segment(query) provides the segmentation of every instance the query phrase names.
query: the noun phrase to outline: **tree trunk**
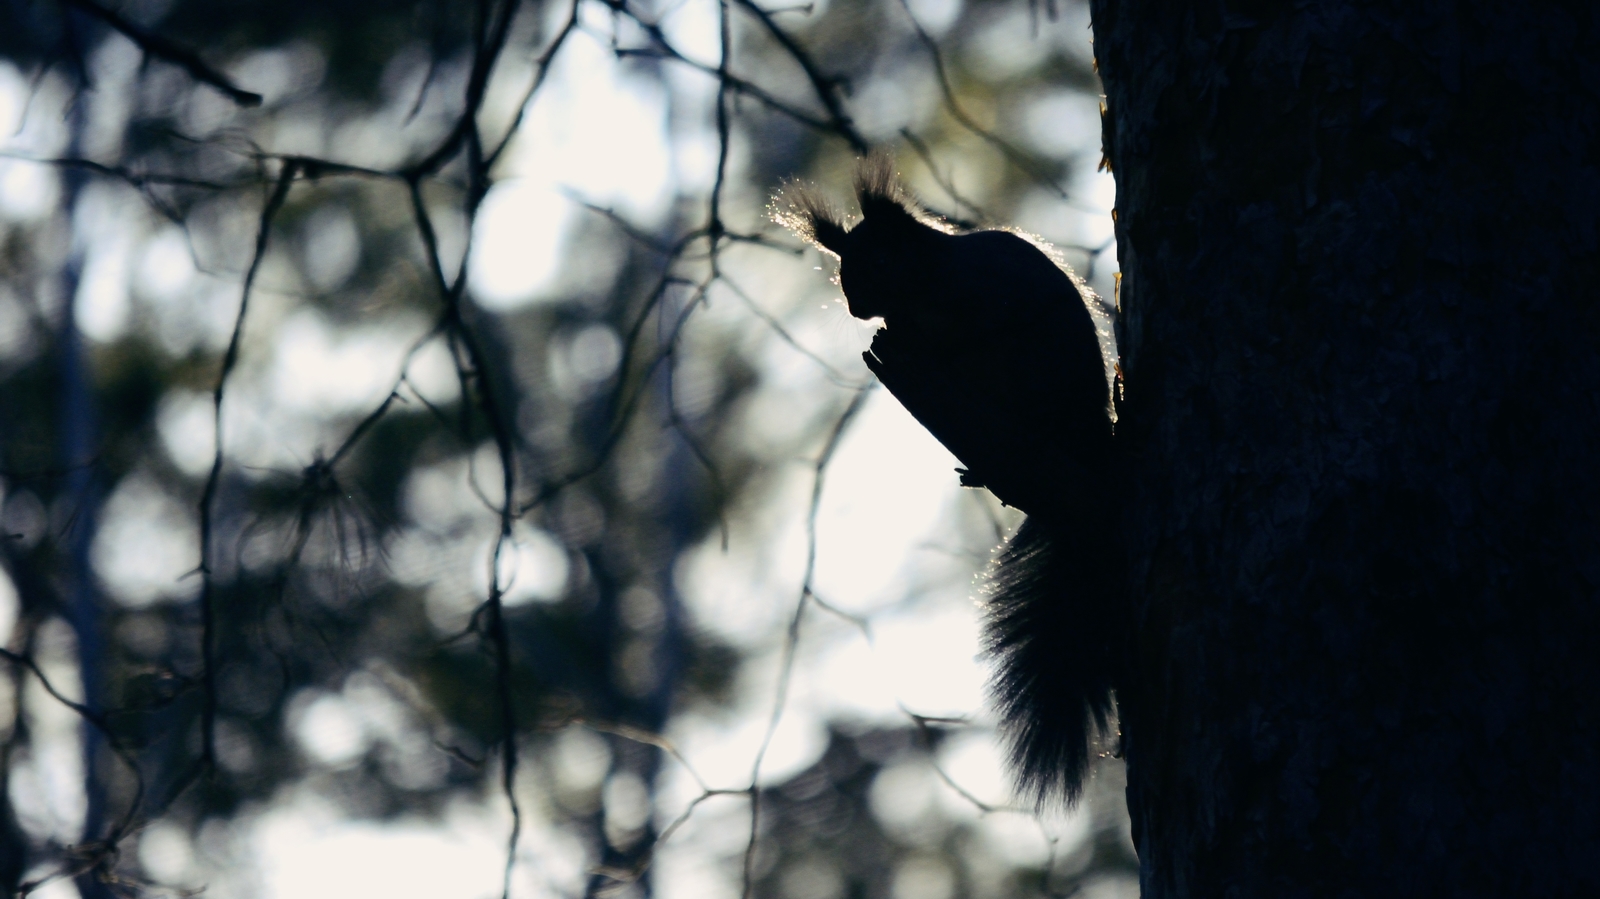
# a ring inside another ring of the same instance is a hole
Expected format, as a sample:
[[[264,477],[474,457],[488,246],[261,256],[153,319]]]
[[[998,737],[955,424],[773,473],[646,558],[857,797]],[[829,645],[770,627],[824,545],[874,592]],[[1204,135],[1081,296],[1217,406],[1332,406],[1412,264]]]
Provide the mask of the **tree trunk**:
[[[1108,100],[1107,152],[1117,178],[1124,383],[1118,434],[1128,463],[1124,510],[1138,628],[1137,674],[1120,697],[1144,896],[1600,896],[1600,420],[1597,220],[1600,216],[1600,25],[1593,7],[1480,2],[1248,3],[1094,0],[1096,50]]]

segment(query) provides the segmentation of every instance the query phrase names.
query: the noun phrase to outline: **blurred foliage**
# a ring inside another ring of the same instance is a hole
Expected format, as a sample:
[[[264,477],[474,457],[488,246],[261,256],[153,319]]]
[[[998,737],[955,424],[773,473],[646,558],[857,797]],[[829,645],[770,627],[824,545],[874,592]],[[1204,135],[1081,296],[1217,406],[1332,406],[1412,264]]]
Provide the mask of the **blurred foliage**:
[[[841,610],[787,557],[817,558],[819,482],[871,396],[859,329],[835,306],[817,256],[767,222],[766,202],[785,178],[810,177],[843,191],[853,159],[870,146],[892,147],[913,187],[955,221],[1023,225],[1052,239],[1102,287],[1111,261],[1105,209],[1085,194],[1099,153],[1086,10],[986,0],[841,0],[790,7],[705,2],[475,3],[0,0],[0,468],[4,491],[1,714],[0,877],[10,889],[153,896],[209,885],[215,896],[261,893],[248,827],[315,799],[346,819],[455,821],[467,808],[517,846],[503,888],[526,895],[1025,896],[1128,890],[1134,870],[1113,765],[1075,816],[1038,819],[965,792],[940,765],[949,734],[987,735],[986,722],[823,711],[826,739],[778,778],[757,772],[794,682],[820,663],[805,643],[860,639],[855,625],[964,600],[1004,521],[991,501],[951,503],[940,520],[954,559],[900,578],[891,601]],[[756,627],[721,620],[692,584],[708,565],[755,613]],[[732,770],[697,771],[694,750],[738,735],[755,753]]]

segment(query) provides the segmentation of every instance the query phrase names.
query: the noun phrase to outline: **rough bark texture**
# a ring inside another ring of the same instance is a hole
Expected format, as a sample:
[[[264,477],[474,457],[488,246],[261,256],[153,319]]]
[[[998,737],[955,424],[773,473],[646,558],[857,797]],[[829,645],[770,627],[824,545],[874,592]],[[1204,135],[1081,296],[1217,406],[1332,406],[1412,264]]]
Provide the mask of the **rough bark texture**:
[[[1255,3],[1095,0],[1095,43],[1108,100],[1107,150],[1118,180],[1124,394],[1118,435],[1131,457],[1126,510],[1140,648],[1137,681],[1122,697],[1131,804],[1146,896],[1600,896],[1600,307],[1596,301],[1600,207],[1600,28],[1594,6],[1503,2]]]

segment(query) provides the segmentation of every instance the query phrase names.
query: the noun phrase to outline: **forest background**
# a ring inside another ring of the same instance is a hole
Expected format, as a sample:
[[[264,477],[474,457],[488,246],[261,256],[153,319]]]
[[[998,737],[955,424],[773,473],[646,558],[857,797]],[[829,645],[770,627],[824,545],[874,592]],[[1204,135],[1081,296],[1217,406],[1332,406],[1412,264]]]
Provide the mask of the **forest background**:
[[[1116,267],[1087,10],[1081,2],[835,0],[788,6],[744,0],[235,3],[5,0],[0,21],[0,567],[0,884],[31,895],[403,896],[964,897],[1136,894],[1117,760],[1103,761],[1084,805],[1069,814],[1016,807],[984,708],[975,598],[991,550],[1017,519],[986,494],[957,487],[954,460],[874,383],[859,358],[872,329],[847,316],[827,259],[770,223],[767,204],[787,178],[814,181],[843,200],[856,158],[885,147],[928,207],[960,224],[1016,225],[1051,241],[1110,303]]]

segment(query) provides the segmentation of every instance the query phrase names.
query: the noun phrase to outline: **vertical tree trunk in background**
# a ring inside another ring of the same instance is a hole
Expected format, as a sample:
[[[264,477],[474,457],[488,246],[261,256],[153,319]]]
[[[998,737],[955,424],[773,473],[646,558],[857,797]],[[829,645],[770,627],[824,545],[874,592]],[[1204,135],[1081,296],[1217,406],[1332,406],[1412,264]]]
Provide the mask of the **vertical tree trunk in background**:
[[[1117,178],[1125,394],[1119,427],[1130,460],[1126,512],[1139,640],[1136,680],[1122,697],[1133,817],[1146,896],[1600,896],[1600,430],[1599,177],[1600,53],[1595,7],[1483,2],[1250,3],[1094,0],[1096,50],[1108,98],[1107,150]]]
[[[76,239],[61,272],[61,309],[58,335],[59,377],[58,423],[61,461],[70,513],[63,539],[67,569],[58,575],[59,586],[69,606],[63,610],[74,632],[84,707],[97,716],[105,711],[107,648],[103,627],[105,617],[89,554],[99,521],[100,499],[93,463],[96,452],[96,412],[89,351],[76,317],[76,301],[85,262],[84,249]],[[99,766],[106,751],[103,735],[86,721],[81,721],[82,759],[86,803],[80,841],[88,843],[102,838],[108,828],[107,785]],[[67,116],[70,138],[68,155],[79,157],[88,120],[87,98],[81,89],[75,95]],[[73,877],[81,899],[115,899],[112,889],[95,868]],[[76,211],[88,178],[82,171],[70,171],[62,178],[64,208]]]

